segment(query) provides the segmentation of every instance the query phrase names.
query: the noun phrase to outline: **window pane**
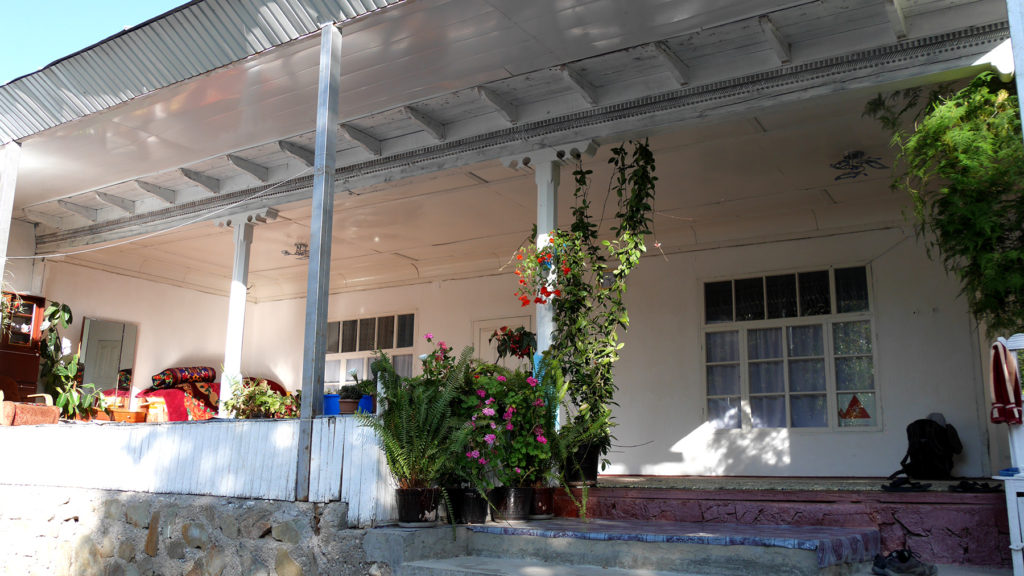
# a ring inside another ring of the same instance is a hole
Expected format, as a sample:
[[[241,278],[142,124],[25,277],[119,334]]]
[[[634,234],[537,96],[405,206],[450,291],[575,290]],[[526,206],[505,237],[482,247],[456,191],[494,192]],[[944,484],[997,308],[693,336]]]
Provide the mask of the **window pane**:
[[[352,352],[356,351],[357,345],[357,331],[358,325],[356,320],[349,320],[342,323],[341,334],[341,352]]]
[[[735,280],[736,304],[736,320],[740,321],[759,320],[764,319],[764,287],[762,278],[752,278],[754,279]]]
[[[714,427],[719,429],[734,428],[740,428],[740,423],[739,410],[740,402],[738,397],[731,398],[714,398],[708,400],[708,420]]]
[[[793,273],[788,275],[772,276],[766,277],[767,305],[768,318],[782,318],[797,317],[796,277]]]
[[[735,395],[740,393],[740,372],[738,364],[731,364],[727,365],[707,366],[708,396]]]
[[[864,426],[877,426],[876,415],[877,411],[875,393],[859,393],[857,394],[839,394],[837,398],[839,409],[839,426],[843,427]]]
[[[364,358],[350,358],[346,360],[345,377],[347,383],[352,385],[353,381],[352,375],[354,371],[356,378],[361,379],[365,377],[364,372]]]
[[[393,347],[395,328],[395,316],[377,317],[377,347],[381,349],[390,349]]]
[[[326,343],[326,353],[335,353],[340,351],[340,322],[327,322]]]
[[[733,321],[732,297],[732,285],[731,281],[708,283],[704,284],[705,308],[705,315],[706,323],[727,322]]]
[[[826,386],[825,383],[825,375],[824,360],[820,359],[813,359],[811,360],[791,360],[789,364],[790,390],[792,392],[824,391]]]
[[[810,427],[827,427],[827,404],[825,395],[799,395],[791,397],[791,426],[795,428]]]
[[[785,396],[756,396],[750,398],[752,422],[754,428],[786,428]]]
[[[829,275],[827,271],[798,273],[800,316],[807,316],[827,314],[831,314],[831,305],[829,285]]]
[[[852,322],[838,323],[833,326],[834,352],[839,355],[872,354],[872,348],[870,322],[865,320],[858,322]]]
[[[324,378],[325,383],[340,383],[342,378],[341,369],[341,360],[326,360]]]
[[[753,360],[782,358],[782,328],[770,328],[768,329],[759,329],[749,330],[747,334],[748,350],[748,359]]]
[[[359,319],[359,342],[358,351],[370,351],[374,350],[375,344],[375,331],[376,323],[374,318]]]
[[[738,346],[738,331],[731,331],[729,332],[715,332],[706,334],[707,350],[707,362],[733,362],[739,360]]]
[[[837,305],[838,313],[851,312],[860,312],[869,310],[866,274],[866,269],[862,267],[836,269],[835,274]]]
[[[808,326],[794,326],[788,327],[789,352],[789,356],[796,357],[824,356],[823,337],[823,329],[821,325],[810,325]]]
[[[872,356],[856,357],[836,358],[836,385],[838,390],[874,390]]]
[[[392,358],[394,367],[396,372],[399,376],[408,378],[412,377],[413,361],[413,354],[406,354],[404,355],[397,355]]]
[[[409,347],[413,346],[414,338],[414,314],[406,314],[398,316],[397,321],[397,340],[396,347],[401,348]]]
[[[750,394],[775,393],[785,393],[784,369],[782,360],[774,362],[758,362],[749,364],[749,374]]]

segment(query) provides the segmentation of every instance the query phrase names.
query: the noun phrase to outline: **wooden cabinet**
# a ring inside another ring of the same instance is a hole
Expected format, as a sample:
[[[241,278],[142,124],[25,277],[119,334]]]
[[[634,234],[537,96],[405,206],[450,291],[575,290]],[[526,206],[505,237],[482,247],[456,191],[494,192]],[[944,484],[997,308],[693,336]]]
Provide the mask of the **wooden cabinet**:
[[[11,330],[0,337],[0,375],[13,379],[17,384],[21,397],[36,393],[40,362],[39,346],[42,319],[46,301],[42,297],[20,296],[20,304],[16,297],[9,293],[3,293],[2,298],[12,306],[12,315]]]

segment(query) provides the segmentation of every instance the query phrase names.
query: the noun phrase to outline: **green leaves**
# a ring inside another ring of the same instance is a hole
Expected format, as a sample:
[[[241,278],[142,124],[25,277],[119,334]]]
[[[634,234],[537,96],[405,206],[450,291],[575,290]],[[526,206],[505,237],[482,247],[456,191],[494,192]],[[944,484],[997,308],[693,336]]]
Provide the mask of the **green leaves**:
[[[1005,84],[986,71],[960,91],[944,98],[932,97],[932,102],[912,134],[900,129],[900,116],[914,108],[910,99],[898,110],[900,97],[877,98],[869,102],[866,113],[874,116],[895,132],[892,142],[900,151],[898,157],[905,167],[892,186],[911,195],[917,233],[926,240],[930,256],[936,251],[947,271],[953,272],[958,279],[972,315],[986,325],[990,336],[1024,331],[1024,224],[1024,155],[1017,95],[1013,84]]]

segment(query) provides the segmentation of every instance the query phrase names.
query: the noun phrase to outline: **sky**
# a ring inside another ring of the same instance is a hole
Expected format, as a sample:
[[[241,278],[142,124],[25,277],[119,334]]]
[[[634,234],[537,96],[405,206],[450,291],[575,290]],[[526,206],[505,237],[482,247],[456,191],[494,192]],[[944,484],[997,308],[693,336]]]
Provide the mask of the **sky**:
[[[127,28],[138,24],[187,2],[187,0],[0,0],[0,86],[18,77],[34,72],[52,62],[76,52]]]

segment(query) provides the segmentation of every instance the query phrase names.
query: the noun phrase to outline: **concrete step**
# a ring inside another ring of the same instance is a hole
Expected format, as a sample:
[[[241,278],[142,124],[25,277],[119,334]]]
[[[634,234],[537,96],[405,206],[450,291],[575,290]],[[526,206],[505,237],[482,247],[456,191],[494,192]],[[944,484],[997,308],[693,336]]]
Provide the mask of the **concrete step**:
[[[435,576],[468,576],[477,575],[500,576],[535,576],[546,575],[569,576],[702,576],[702,575],[673,572],[608,568],[592,565],[571,565],[549,563],[537,560],[496,558],[473,556],[464,556],[443,560],[425,560],[403,564],[400,575]]]
[[[844,576],[866,573],[881,541],[877,530],[821,527],[765,526],[595,520],[584,522],[574,519],[558,518],[540,522],[518,522],[424,529],[383,528],[369,531],[364,541],[368,560],[387,562],[397,575],[439,574],[562,574],[571,567],[588,567],[582,573],[616,574],[605,570],[620,570],[622,574],[650,574],[747,576],[753,574],[777,576]],[[501,572],[516,566],[521,572]]]

